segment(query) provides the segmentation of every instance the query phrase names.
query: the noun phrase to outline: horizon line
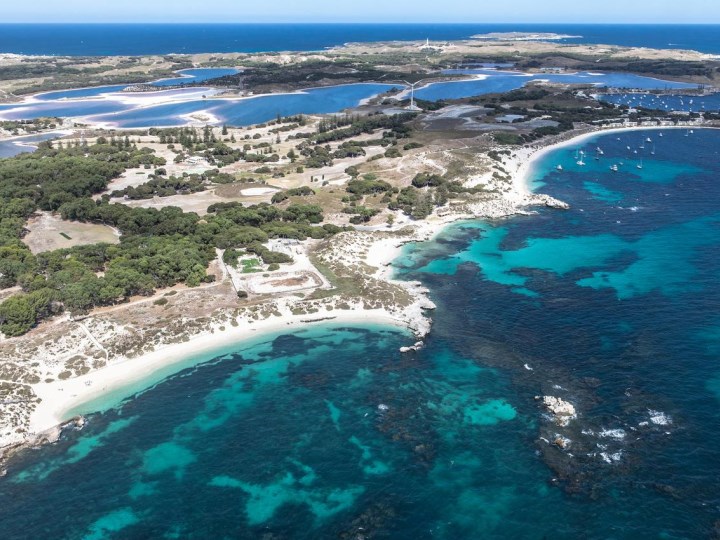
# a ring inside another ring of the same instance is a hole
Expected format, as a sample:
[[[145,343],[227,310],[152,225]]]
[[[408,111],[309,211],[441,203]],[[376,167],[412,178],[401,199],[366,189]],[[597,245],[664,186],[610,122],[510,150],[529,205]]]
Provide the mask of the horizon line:
[[[170,21],[166,22],[156,21],[63,21],[59,22],[51,21],[18,21],[6,22],[0,21],[0,25],[79,25],[220,25],[224,26],[243,25],[293,25],[297,24],[318,25],[398,25],[402,26],[423,25],[448,26],[461,25],[465,26],[472,25],[556,25],[595,26],[720,26],[720,22],[597,22],[593,23],[562,21],[530,22],[526,21],[500,22],[487,21],[481,22],[460,22],[450,21],[444,22],[422,21],[409,22],[395,21],[285,21],[278,22],[264,21],[237,22],[207,21],[196,22],[190,21]]]

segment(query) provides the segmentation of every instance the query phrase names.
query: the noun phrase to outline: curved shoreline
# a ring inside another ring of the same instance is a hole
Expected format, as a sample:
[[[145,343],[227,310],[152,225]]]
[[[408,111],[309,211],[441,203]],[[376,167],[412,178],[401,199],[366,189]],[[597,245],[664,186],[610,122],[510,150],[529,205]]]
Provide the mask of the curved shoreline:
[[[236,320],[238,326],[212,327],[184,342],[164,345],[151,352],[132,358],[119,358],[111,364],[76,378],[30,385],[40,402],[30,416],[28,431],[21,440],[9,441],[0,451],[0,455],[5,457],[16,448],[55,440],[59,436],[61,426],[78,415],[97,411],[95,404],[105,399],[104,407],[112,406],[182,370],[211,359],[223,350],[261,336],[318,324],[377,324],[412,330],[420,337],[429,332],[431,323],[420,311],[432,305],[423,295],[427,291],[420,283],[402,282],[415,299],[419,308],[418,313],[404,316],[386,309],[322,310],[316,313],[296,315],[288,313],[258,321]],[[431,216],[419,223],[411,233],[395,238],[379,237],[374,240],[364,261],[377,269],[372,275],[385,281],[399,283],[393,278],[391,263],[399,254],[405,243],[433,239],[449,224],[462,219],[506,218],[519,213],[528,213],[527,208],[533,205],[542,205],[562,207],[563,203],[541,194],[534,194],[531,189],[533,166],[550,152],[607,134],[629,131],[688,129],[688,126],[637,126],[590,131],[546,146],[516,149],[512,162],[512,188],[500,197],[477,206],[472,213]],[[707,127],[695,125],[699,129]]]
[[[699,124],[689,124],[685,125],[661,126],[634,126],[603,129],[598,129],[585,133],[579,134],[573,137],[545,146],[539,147],[533,151],[523,163],[518,168],[516,173],[530,192],[532,192],[532,176],[534,171],[533,167],[543,158],[553,151],[572,146],[577,145],[601,136],[617,133],[640,131],[656,131],[686,129],[720,129],[720,127],[716,126]]]
[[[383,310],[365,310],[367,311],[323,312],[312,315],[283,316],[240,325],[224,330],[213,330],[194,337],[188,341],[160,347],[152,352],[135,357],[122,359],[90,373],[71,379],[32,385],[33,391],[41,401],[31,415],[29,430],[31,438],[51,439],[50,435],[58,431],[59,427],[79,415],[93,413],[116,405],[140,391],[147,389],[182,370],[208,361],[230,347],[240,345],[261,337],[321,324],[354,324],[358,325],[379,324],[407,330],[407,324]],[[106,401],[101,408],[97,404],[102,400]]]

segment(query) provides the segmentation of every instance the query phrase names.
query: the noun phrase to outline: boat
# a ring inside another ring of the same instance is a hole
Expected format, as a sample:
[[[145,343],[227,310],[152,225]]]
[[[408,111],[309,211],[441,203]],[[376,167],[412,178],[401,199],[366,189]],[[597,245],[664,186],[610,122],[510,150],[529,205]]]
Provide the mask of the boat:
[[[576,152],[576,164],[580,166],[584,166],[585,162],[583,161],[583,157],[585,153],[584,151],[580,150]]]
[[[611,171],[616,172],[618,171],[618,166],[617,164],[613,164],[610,168]]]
[[[651,151],[651,155],[655,155],[655,144],[653,144],[653,147]]]
[[[597,154],[600,155],[604,155],[604,151],[599,147],[597,147]]]
[[[663,137],[663,133],[661,131],[659,134],[660,137]]]
[[[652,142],[652,139],[649,137],[647,137],[646,140],[647,143]]]
[[[556,168],[558,171],[562,171],[563,169],[562,165],[558,164]]]
[[[643,169],[643,166],[642,159],[641,157],[640,163],[636,166],[638,170],[639,169]]]

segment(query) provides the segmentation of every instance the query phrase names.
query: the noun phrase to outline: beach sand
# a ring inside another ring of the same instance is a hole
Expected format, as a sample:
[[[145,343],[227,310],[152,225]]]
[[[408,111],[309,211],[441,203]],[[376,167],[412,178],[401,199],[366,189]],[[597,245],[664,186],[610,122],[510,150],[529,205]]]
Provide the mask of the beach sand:
[[[77,378],[33,385],[33,390],[41,401],[32,414],[30,421],[30,434],[36,436],[46,434],[76,415],[95,412],[92,404],[102,400],[107,407],[117,404],[142,388],[150,387],[175,372],[190,366],[188,360],[208,360],[214,352],[219,352],[244,341],[257,338],[262,335],[294,330],[301,326],[320,323],[365,324],[384,324],[404,328],[406,323],[381,310],[333,311],[319,312],[312,315],[285,315],[251,323],[243,321],[237,326],[200,335],[187,342],[164,346],[148,354],[129,359],[124,359]],[[103,399],[110,395],[114,397],[107,400]]]
[[[27,440],[51,440],[59,434],[58,426],[79,414],[94,412],[100,402],[107,408],[187,367],[210,358],[211,354],[265,334],[294,330],[302,326],[324,322],[348,324],[385,324],[406,329],[411,327],[418,338],[429,332],[431,323],[424,310],[434,307],[426,296],[428,291],[418,282],[399,282],[394,280],[391,264],[406,243],[427,240],[440,233],[445,226],[457,220],[479,218],[501,218],[520,213],[529,213],[528,205],[545,205],[563,208],[564,204],[545,195],[531,193],[530,183],[534,164],[548,153],[563,147],[575,145],[599,135],[653,128],[643,127],[613,129],[597,130],[543,147],[538,146],[511,150],[514,154],[504,162],[512,177],[512,185],[500,198],[477,203],[468,214],[433,215],[425,220],[412,223],[412,232],[398,236],[376,235],[362,257],[353,253],[353,244],[340,249],[338,258],[349,257],[377,269],[370,277],[402,285],[417,300],[402,317],[385,309],[363,309],[363,305],[351,310],[321,310],[312,314],[293,315],[288,308],[280,310],[281,315],[258,321],[238,320],[238,326],[215,327],[184,342],[162,346],[150,353],[133,358],[120,358],[106,366],[76,378],[32,385],[32,389],[40,400],[30,419]],[[688,129],[684,127],[663,126],[655,129]],[[408,224],[400,224],[395,227],[396,232]]]

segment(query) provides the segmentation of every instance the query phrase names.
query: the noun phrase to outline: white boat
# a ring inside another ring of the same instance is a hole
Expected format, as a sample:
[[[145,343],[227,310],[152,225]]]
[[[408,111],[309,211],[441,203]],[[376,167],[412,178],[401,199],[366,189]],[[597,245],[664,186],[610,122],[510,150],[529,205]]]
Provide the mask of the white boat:
[[[653,144],[653,149],[652,147],[651,155],[655,155],[655,144]]]
[[[659,134],[660,137],[663,137],[663,133],[661,131]]]
[[[597,147],[597,154],[600,155],[604,155],[604,151],[599,147]]]
[[[652,142],[652,139],[649,137],[647,137],[646,140],[646,142]]]
[[[585,162],[583,161],[584,151],[580,150],[576,150],[576,164],[580,166],[584,166]]]
[[[640,163],[636,166],[638,170],[639,169],[643,169],[643,166],[642,159],[641,157]]]
[[[558,171],[562,171],[563,169],[562,165],[558,164],[556,168]]]
[[[611,171],[616,172],[618,171],[618,166],[617,164],[613,164],[610,168]]]

